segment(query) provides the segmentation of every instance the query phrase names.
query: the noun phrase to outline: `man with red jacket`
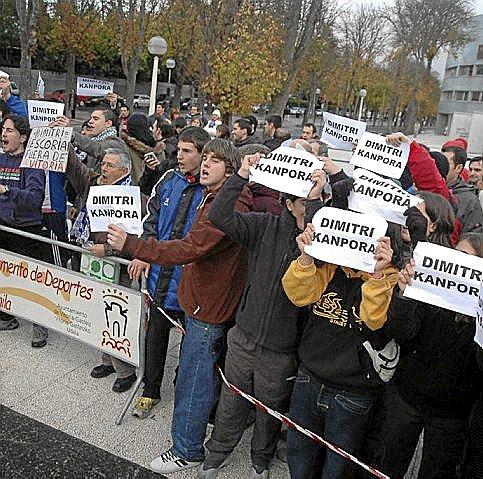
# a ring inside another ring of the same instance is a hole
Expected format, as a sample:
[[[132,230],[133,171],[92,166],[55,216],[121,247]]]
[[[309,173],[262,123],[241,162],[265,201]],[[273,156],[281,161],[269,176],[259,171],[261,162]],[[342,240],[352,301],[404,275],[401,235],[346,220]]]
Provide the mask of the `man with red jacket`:
[[[114,224],[109,226],[108,241],[114,249],[134,258],[150,263],[169,265],[184,264],[183,271],[178,291],[178,302],[186,314],[185,335],[180,354],[178,375],[175,390],[175,402],[171,432],[173,446],[151,462],[150,467],[156,472],[165,474],[198,466],[204,459],[203,445],[210,412],[216,400],[219,378],[215,366],[222,352],[227,322],[233,318],[244,287],[247,269],[246,253],[243,248],[227,238],[224,233],[214,227],[207,217],[214,199],[228,177],[234,174],[240,167],[240,154],[231,142],[220,139],[213,139],[203,148],[200,181],[206,190],[191,230],[183,239],[162,241],[151,238],[144,240],[128,234]],[[251,195],[246,192],[239,197],[236,209],[241,212],[250,211]],[[135,266],[128,268],[133,277],[139,274]]]

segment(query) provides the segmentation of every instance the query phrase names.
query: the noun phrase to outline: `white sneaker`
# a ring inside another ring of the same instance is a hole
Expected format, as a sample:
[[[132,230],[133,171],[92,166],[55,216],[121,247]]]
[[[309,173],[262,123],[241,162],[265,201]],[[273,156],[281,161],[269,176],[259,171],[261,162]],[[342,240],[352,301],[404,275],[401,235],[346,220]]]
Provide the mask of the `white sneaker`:
[[[201,463],[201,461],[188,461],[184,459],[176,454],[170,449],[165,452],[160,456],[155,458],[150,464],[149,468],[155,472],[164,474],[171,473],[199,466]]]

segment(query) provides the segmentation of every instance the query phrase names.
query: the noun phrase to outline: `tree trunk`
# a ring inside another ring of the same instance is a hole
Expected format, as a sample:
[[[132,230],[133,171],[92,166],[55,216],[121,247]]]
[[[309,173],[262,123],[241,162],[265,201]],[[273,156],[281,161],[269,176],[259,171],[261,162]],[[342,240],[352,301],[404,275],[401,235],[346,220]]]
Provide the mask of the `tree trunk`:
[[[65,107],[65,112],[70,115],[69,106],[69,101],[72,90],[76,93],[76,76],[75,72],[76,60],[76,56],[75,52],[71,51],[67,52],[66,61],[66,68],[65,91],[64,101]]]
[[[32,95],[31,86],[32,74],[31,55],[30,48],[22,42],[21,45],[20,75],[19,88],[21,97],[27,99]]]
[[[290,71],[288,80],[284,84],[281,91],[276,95],[274,99],[269,113],[274,114],[283,115],[283,111],[288,101],[293,83],[295,79],[296,73],[295,71]]]
[[[406,135],[410,135],[414,134],[414,130],[417,117],[416,101],[415,96],[416,92],[415,90],[410,99],[405,113],[404,128],[404,132]]]
[[[127,75],[126,76],[126,101],[130,109],[132,109],[136,85],[137,73],[137,69],[134,68],[130,68]]]

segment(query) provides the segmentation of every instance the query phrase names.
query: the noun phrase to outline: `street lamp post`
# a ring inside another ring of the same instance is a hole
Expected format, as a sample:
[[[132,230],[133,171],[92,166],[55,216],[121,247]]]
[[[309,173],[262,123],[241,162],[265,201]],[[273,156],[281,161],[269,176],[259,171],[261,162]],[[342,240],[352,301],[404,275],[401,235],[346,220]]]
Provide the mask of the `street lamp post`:
[[[359,109],[358,120],[361,121],[362,115],[363,105],[364,99],[367,94],[367,90],[363,89],[361,89],[359,93],[360,99],[360,104]]]
[[[155,36],[150,39],[148,43],[148,50],[150,54],[154,56],[153,65],[150,98],[149,112],[147,113],[150,115],[154,114],[155,108],[156,97],[157,83],[157,79],[159,60],[159,56],[164,55],[167,50],[167,43],[165,39],[159,36]]]
[[[168,92],[167,90],[168,96],[168,100],[171,96],[171,75],[172,69],[174,69],[176,65],[176,63],[175,59],[170,58],[166,60],[166,66],[168,70]]]

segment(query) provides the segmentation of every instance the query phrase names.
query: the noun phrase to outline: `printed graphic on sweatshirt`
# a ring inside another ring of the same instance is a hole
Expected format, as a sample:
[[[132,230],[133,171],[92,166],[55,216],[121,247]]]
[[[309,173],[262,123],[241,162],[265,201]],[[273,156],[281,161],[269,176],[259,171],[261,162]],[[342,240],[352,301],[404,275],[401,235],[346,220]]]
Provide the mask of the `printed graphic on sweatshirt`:
[[[328,319],[330,323],[343,327],[346,327],[348,320],[348,311],[344,309],[341,304],[342,299],[339,296],[337,292],[330,292],[322,295],[318,302],[313,305],[313,313],[318,316]]]
[[[0,168],[0,182],[7,181],[20,181],[20,172],[21,172],[20,168],[13,168],[3,167],[5,168]]]

